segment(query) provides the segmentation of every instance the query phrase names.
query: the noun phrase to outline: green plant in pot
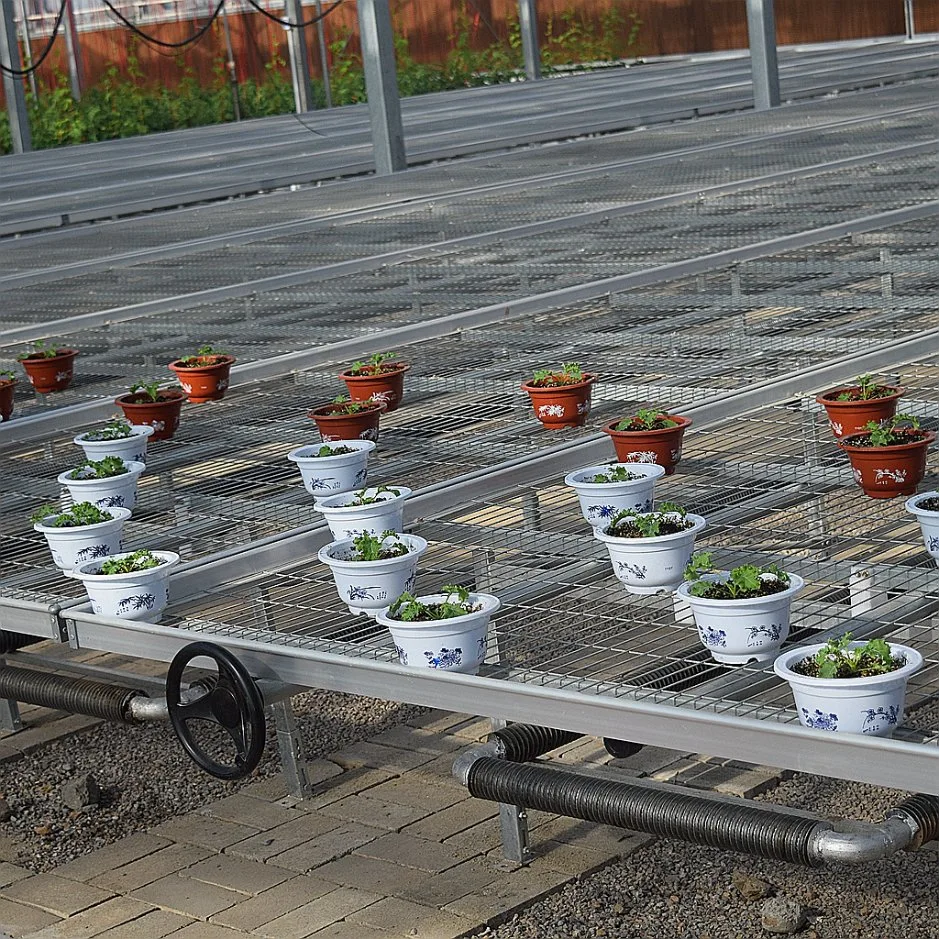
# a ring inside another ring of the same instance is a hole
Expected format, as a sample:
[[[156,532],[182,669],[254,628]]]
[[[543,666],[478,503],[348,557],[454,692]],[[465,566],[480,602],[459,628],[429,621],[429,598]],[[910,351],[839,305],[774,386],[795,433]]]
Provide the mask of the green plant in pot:
[[[404,397],[404,375],[412,366],[398,360],[395,352],[374,353],[368,360],[354,362],[352,366],[340,373],[340,378],[346,385],[352,401],[375,401],[385,403],[387,413],[396,410]]]
[[[309,416],[316,424],[323,442],[361,439],[378,442],[380,417],[387,408],[386,402],[370,399],[361,401],[353,400],[344,395],[339,395],[329,403],[313,409],[309,412]]]
[[[590,411],[592,386],[598,380],[595,374],[584,372],[578,363],[568,362],[557,368],[543,368],[535,370],[532,378],[520,386],[529,396],[536,416],[548,430],[566,427],[583,426]]]
[[[56,343],[40,340],[35,343],[31,349],[18,355],[17,359],[23,367],[34,390],[42,394],[65,390],[71,383],[74,375],[74,359],[79,354],[77,350],[60,346]]]
[[[195,353],[176,359],[167,366],[176,376],[191,403],[202,403],[223,398],[230,383],[230,371],[236,360],[234,356],[206,344],[198,348]]]
[[[672,475],[681,457],[684,432],[693,424],[690,418],[669,414],[660,410],[643,408],[632,415],[611,421],[604,425],[602,430],[610,436],[613,442],[618,461],[626,463],[649,463],[663,466],[667,475]]]
[[[878,423],[889,420],[895,415],[899,400],[906,391],[903,387],[881,383],[870,374],[858,375],[853,384],[827,390],[816,397],[816,402],[825,408],[832,432],[836,438],[864,432],[871,422]]]
[[[136,425],[147,425],[153,427],[154,431],[151,439],[155,441],[169,439],[176,433],[180,420],[181,408],[187,397],[184,391],[174,388],[165,388],[154,382],[139,382],[132,385],[127,393],[115,399],[115,403],[121,408],[127,420]]]

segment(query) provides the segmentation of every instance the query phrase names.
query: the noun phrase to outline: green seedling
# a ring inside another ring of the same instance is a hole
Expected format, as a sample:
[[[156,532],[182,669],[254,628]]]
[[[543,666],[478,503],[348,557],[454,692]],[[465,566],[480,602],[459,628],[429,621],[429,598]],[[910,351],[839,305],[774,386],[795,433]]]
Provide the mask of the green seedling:
[[[880,422],[870,421],[866,426],[868,431],[863,435],[871,447],[884,447],[905,443],[917,438],[915,434],[911,435],[910,431],[917,431],[921,428],[919,422],[915,416],[899,414]]]
[[[35,342],[31,351],[22,353],[17,356],[17,361],[22,361],[30,359],[54,358],[63,350],[58,345],[52,342],[47,342],[43,340],[39,340]]]
[[[540,387],[559,387],[576,384],[584,381],[584,375],[580,365],[576,363],[564,363],[559,370],[545,369],[539,369],[534,371],[531,384]]]
[[[98,430],[91,431],[84,434],[84,440],[91,442],[111,441],[120,439],[124,439],[133,436],[132,425],[126,419],[120,418],[115,418],[102,428]]]
[[[900,668],[905,664],[905,659],[893,655],[887,642],[882,639],[873,639],[855,649],[851,649],[852,633],[847,633],[842,636],[831,640],[813,656],[807,658],[796,664],[793,670],[800,674],[825,679],[866,677],[887,674]]]
[[[619,431],[645,431],[665,429],[678,426],[678,422],[673,420],[659,410],[640,409],[633,416],[622,419],[615,425],[614,430]]]
[[[375,375],[387,370],[395,368],[394,364],[389,365],[390,360],[395,359],[398,353],[392,352],[385,353],[374,353],[366,362],[358,361],[354,362],[349,372],[354,375]]]
[[[127,465],[118,457],[110,456],[98,461],[86,460],[68,474],[68,479],[79,480],[104,479],[125,475],[128,471]]]
[[[374,561],[385,560],[403,556],[409,553],[410,549],[406,543],[402,541],[396,533],[390,530],[386,530],[379,537],[364,531],[353,538],[353,554],[350,560],[357,561]]]
[[[372,495],[367,495],[368,490],[360,490],[354,493],[354,497],[352,501],[344,504],[347,506],[354,506],[356,507],[370,505],[386,501],[390,498],[400,496],[400,490],[395,488],[382,485],[376,488]]]
[[[434,604],[426,604],[420,601],[411,593],[404,593],[396,599],[389,609],[389,617],[406,622],[443,620],[469,614],[480,610],[482,605],[470,603],[469,589],[459,585],[446,585],[442,588],[446,598],[441,602]]]
[[[154,568],[160,566],[163,562],[147,550],[139,550],[123,558],[115,558],[104,561],[101,565],[100,573],[106,575],[132,573]]]
[[[640,537],[648,538],[677,533],[692,528],[694,523],[686,518],[687,512],[682,506],[669,502],[664,502],[658,511],[646,513],[638,513],[629,509],[622,510],[615,515],[609,527],[605,530],[605,534],[615,537],[635,538]]]
[[[44,505],[31,515],[32,522],[46,525],[48,527],[65,528],[86,526],[114,520],[111,515],[91,503],[84,502],[74,504],[70,509],[63,511],[57,506],[50,504]]]
[[[584,481],[596,484],[603,484],[616,483],[634,480],[642,478],[641,474],[637,474],[626,469],[622,465],[609,468],[606,472],[595,475],[592,479]]]
[[[856,387],[842,392],[834,399],[838,401],[852,401],[869,400],[887,396],[892,393],[891,389],[875,381],[870,374],[858,375],[855,381]]]
[[[684,579],[692,584],[689,591],[694,596],[709,599],[748,599],[777,593],[787,588],[790,582],[789,576],[776,565],[760,567],[753,565],[742,565],[731,570],[726,581],[713,581],[705,579],[706,574],[715,573],[710,552],[697,552],[692,556],[684,572]]]

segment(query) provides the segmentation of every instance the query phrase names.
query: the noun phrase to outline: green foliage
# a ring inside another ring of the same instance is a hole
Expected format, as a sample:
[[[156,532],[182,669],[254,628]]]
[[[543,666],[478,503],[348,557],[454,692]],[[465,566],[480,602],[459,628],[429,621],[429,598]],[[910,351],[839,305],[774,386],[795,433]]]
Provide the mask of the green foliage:
[[[643,478],[641,474],[631,472],[621,465],[611,466],[606,472],[595,475],[589,480],[584,481],[595,484],[604,484],[624,482]]]
[[[215,349],[211,345],[207,344],[198,348],[195,354],[184,357],[177,360],[176,364],[185,368],[194,368],[217,364],[218,361],[227,355],[224,351]],[[213,361],[206,361],[208,359]]]
[[[344,446],[338,446],[332,447],[328,444],[323,444],[316,453],[311,455],[315,458],[319,458],[354,453],[358,452],[356,448]]]
[[[37,340],[33,345],[31,350],[21,353],[17,356],[17,360],[22,362],[27,359],[33,359],[52,358],[58,355],[62,347],[52,342],[47,342],[43,340]]]
[[[445,595],[444,601],[434,604],[426,604],[417,599],[413,594],[407,592],[398,597],[390,607],[388,614],[391,618],[407,622],[443,620],[469,614],[480,609],[480,605],[470,604],[470,595],[468,589],[459,585],[446,585],[442,588]]]
[[[885,396],[891,392],[887,387],[875,381],[870,374],[858,375],[855,381],[857,388],[840,393],[835,400],[840,401],[846,401],[869,400]]]
[[[16,377],[14,372],[7,370],[0,370],[0,382],[7,382],[14,381]]]
[[[155,382],[149,383],[136,383],[130,386],[129,393],[136,396],[145,398],[152,403],[157,403],[160,399],[160,393],[161,389],[159,383]]]
[[[661,504],[660,510],[646,513],[638,513],[630,509],[621,510],[613,518],[605,533],[615,537],[657,537],[664,534],[672,534],[691,528],[694,524],[686,518],[687,512],[682,506],[669,502]]]
[[[658,430],[678,426],[678,423],[660,411],[649,409],[639,409],[635,415],[623,419],[615,425],[614,430],[619,431],[641,431]]]
[[[359,361],[354,362],[349,371],[354,375],[366,374],[367,375],[374,375],[386,370],[386,364],[396,357],[398,353],[392,352],[386,353],[376,353],[370,356],[367,362]],[[392,363],[390,367],[395,368],[396,366]]]
[[[31,522],[44,524],[48,527],[77,527],[96,524],[114,520],[111,515],[91,503],[83,502],[74,504],[69,510],[61,511],[56,505],[44,505],[31,515]]]
[[[812,657],[803,660],[794,668],[798,673],[824,679],[865,677],[886,674],[902,667],[906,663],[903,658],[893,656],[887,642],[882,639],[874,639],[854,649],[850,648],[853,634],[847,633],[842,636],[831,640]]]
[[[578,363],[563,363],[558,370],[546,369],[539,369],[534,371],[531,384],[541,387],[558,387],[580,383],[584,380],[584,373]]]
[[[712,556],[710,552],[698,552],[693,555],[685,569],[684,579],[692,583],[690,593],[695,596],[711,599],[748,599],[779,592],[789,585],[789,576],[776,565],[760,567],[753,565],[743,565],[730,570],[727,580],[716,582],[703,579],[705,574],[715,573],[712,564]]]
[[[409,553],[410,549],[406,543],[394,532],[386,529],[379,537],[367,532],[360,533],[353,538],[353,553],[350,560],[357,561],[380,561],[403,556]]]
[[[68,478],[75,480],[106,479],[125,475],[128,471],[127,465],[118,457],[110,456],[98,461],[85,460],[75,469],[70,472]]]
[[[86,441],[92,442],[111,441],[121,439],[125,439],[133,436],[132,424],[124,418],[114,418],[101,429],[87,432],[83,436]]]
[[[908,431],[916,431],[921,428],[916,416],[899,414],[881,422],[869,421],[866,436],[871,447],[884,447],[909,442],[910,438]]]
[[[354,506],[356,507],[369,505],[387,501],[391,498],[400,496],[400,490],[395,488],[382,485],[376,488],[372,495],[368,495],[368,490],[363,489],[353,493],[354,497],[352,501],[345,503],[346,506]]]
[[[331,413],[340,414],[356,414],[369,409],[373,408],[380,403],[372,398],[362,401],[354,401],[349,399],[347,395],[339,394],[331,401],[332,409]]]
[[[160,566],[163,562],[147,550],[138,550],[125,557],[105,560],[102,564],[100,570],[101,574],[109,575],[129,573],[150,569]]]

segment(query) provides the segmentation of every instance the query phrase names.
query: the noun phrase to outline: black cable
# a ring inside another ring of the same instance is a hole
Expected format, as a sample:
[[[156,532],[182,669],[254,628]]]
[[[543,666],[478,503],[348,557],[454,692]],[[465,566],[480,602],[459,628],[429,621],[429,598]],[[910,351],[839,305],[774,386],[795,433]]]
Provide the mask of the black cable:
[[[52,33],[46,46],[41,55],[27,69],[14,69],[0,62],[0,71],[14,77],[25,77],[31,74],[37,70],[48,56],[52,49],[56,39],[65,13],[67,0],[62,0],[61,4],[54,23]]]
[[[123,25],[148,43],[166,48],[172,48],[176,49],[185,47],[199,41],[208,31],[222,12],[226,0],[219,0],[208,21],[187,39],[179,42],[166,42],[150,35],[141,30],[114,7],[109,0],[100,0],[103,4]]]
[[[251,7],[273,21],[283,26],[293,28],[304,28],[313,25],[329,16],[344,0],[337,0],[329,7],[320,14],[297,24],[280,18],[266,10],[254,0],[246,0]]]

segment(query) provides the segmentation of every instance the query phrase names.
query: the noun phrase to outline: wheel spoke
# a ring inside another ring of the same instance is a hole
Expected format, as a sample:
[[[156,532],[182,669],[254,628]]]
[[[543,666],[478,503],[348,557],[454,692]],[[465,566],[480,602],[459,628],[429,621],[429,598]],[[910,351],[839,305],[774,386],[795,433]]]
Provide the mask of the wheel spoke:
[[[177,704],[177,712],[180,718],[185,721],[194,720],[202,720],[206,721],[217,722],[217,719],[212,709],[212,691],[191,702]]]

